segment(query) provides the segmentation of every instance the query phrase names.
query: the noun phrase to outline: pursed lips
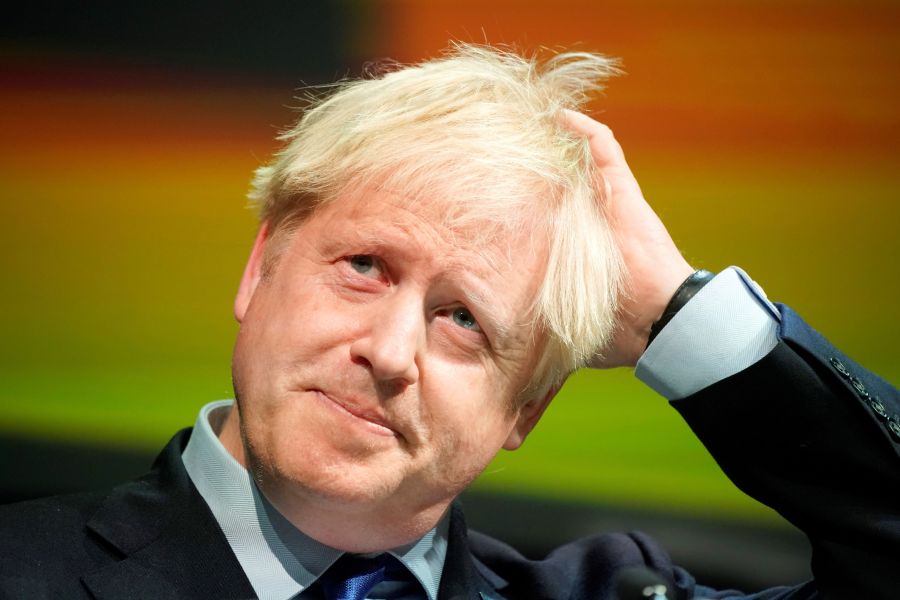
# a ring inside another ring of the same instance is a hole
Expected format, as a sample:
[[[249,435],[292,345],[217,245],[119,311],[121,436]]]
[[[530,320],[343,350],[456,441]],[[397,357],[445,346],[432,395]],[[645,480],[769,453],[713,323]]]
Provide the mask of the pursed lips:
[[[381,410],[362,406],[362,404],[351,399],[340,398],[319,389],[315,389],[314,391],[351,416],[375,425],[383,429],[383,435],[402,436],[390,423]]]

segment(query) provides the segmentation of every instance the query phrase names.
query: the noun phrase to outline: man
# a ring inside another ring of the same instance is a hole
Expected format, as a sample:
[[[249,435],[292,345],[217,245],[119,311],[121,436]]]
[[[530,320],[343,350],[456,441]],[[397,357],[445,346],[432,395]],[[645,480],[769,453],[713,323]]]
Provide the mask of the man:
[[[105,493],[44,500],[7,508],[0,515],[0,590],[10,597],[186,598],[613,598],[616,579],[627,567],[648,566],[666,580],[672,597],[734,597],[699,586],[651,540],[638,534],[598,536],[563,547],[543,561],[528,561],[500,542],[466,530],[461,511],[451,503],[501,448],[519,447],[569,373],[581,366],[637,366],[638,376],[671,400],[738,485],[780,511],[811,536],[815,581],[759,595],[766,598],[886,598],[895,595],[900,538],[897,509],[900,394],[835,350],[788,309],[772,305],[742,271],[693,272],[643,197],[610,130],[576,111],[616,65],[599,55],[569,54],[541,63],[484,48],[462,47],[444,58],[341,87],[312,106],[285,136],[285,147],[256,176],[252,198],[260,204],[261,225],[234,302],[240,329],[232,361],[236,403],[214,403],[203,408],[194,429],[176,434],[149,475]]]

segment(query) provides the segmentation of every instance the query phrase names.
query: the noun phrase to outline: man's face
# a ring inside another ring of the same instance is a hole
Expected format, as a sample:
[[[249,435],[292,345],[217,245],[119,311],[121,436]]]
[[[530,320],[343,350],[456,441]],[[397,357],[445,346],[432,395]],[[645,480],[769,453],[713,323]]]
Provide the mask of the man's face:
[[[546,242],[533,242],[528,234],[499,236],[478,249],[441,225],[442,206],[412,207],[385,192],[361,192],[326,205],[296,229],[268,276],[261,277],[265,229],[258,238],[234,307],[241,326],[235,350],[233,367],[246,460],[266,494],[277,502],[310,502],[318,506],[365,507],[411,515],[444,511],[448,502],[476,477],[501,447],[516,448],[539,417],[544,398],[523,404],[517,397],[530,378],[537,354],[528,310],[544,274]]]

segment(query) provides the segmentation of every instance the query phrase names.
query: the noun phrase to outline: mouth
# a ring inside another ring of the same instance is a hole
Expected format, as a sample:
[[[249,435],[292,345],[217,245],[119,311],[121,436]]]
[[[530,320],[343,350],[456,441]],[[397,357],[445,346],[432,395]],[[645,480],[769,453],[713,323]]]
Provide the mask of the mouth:
[[[402,437],[400,433],[391,427],[388,422],[380,412],[362,407],[357,404],[344,399],[337,398],[318,389],[312,390],[319,399],[330,408],[353,420],[375,434],[388,437]]]

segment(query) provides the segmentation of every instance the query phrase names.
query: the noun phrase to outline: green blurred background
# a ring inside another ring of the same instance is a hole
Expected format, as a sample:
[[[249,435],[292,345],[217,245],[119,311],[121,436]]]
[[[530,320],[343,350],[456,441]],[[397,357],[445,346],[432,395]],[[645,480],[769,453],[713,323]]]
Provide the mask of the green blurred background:
[[[162,446],[175,430],[191,424],[201,404],[231,396],[229,362],[235,330],[230,305],[256,225],[245,199],[250,173],[273,151],[276,132],[293,119],[298,87],[361,74],[368,61],[389,57],[409,62],[438,54],[450,39],[513,44],[526,52],[541,47],[602,51],[622,58],[628,75],[613,81],[592,111],[615,130],[645,191],[693,265],[715,270],[738,263],[757,279],[773,299],[789,303],[853,357],[896,382],[900,369],[890,342],[898,338],[900,142],[900,9],[892,2],[867,1],[500,2],[395,0],[386,2],[261,3],[205,2],[183,5],[101,2],[80,8],[52,2],[17,7],[0,28],[0,132],[0,234],[3,292],[0,296],[0,437],[7,439],[5,464],[12,465],[31,442],[149,454]],[[522,451],[500,455],[475,485],[477,490],[547,500],[779,529],[778,516],[734,490],[671,408],[624,371],[578,373],[566,386]],[[31,464],[36,473],[53,465]]]

